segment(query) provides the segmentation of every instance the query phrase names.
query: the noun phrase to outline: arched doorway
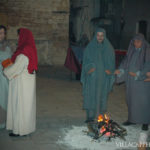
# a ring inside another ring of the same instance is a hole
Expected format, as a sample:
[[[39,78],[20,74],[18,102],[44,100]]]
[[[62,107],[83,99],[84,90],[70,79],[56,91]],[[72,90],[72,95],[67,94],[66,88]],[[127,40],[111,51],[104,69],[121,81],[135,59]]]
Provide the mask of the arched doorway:
[[[143,20],[141,20],[140,22],[139,20],[138,27],[138,32],[143,34],[145,37],[146,39],[147,37],[147,29],[148,25],[147,21]]]

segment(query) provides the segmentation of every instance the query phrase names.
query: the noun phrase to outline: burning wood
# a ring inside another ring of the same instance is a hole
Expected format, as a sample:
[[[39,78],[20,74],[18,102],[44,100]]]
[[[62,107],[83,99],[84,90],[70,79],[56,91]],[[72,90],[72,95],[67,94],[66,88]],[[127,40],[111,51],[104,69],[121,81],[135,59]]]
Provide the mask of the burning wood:
[[[97,120],[93,122],[88,123],[88,127],[89,131],[88,130],[88,135],[92,136],[95,139],[99,139],[104,136],[105,137],[109,140],[112,140],[110,139],[118,137],[120,138],[124,140],[125,140],[125,135],[126,137],[127,133],[126,129],[122,127],[118,124],[112,120],[110,120],[110,117],[106,114],[102,115],[99,115]]]

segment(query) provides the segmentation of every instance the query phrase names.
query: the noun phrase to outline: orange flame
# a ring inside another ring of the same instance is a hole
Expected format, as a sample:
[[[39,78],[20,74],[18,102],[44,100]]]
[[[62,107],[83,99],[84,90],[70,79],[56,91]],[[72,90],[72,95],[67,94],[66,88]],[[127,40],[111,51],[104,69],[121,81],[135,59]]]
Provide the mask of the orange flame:
[[[106,123],[108,124],[110,119],[108,115],[106,114],[104,114],[105,122]]]
[[[103,122],[104,120],[104,119],[103,115],[99,115],[98,118],[98,122]]]
[[[99,115],[98,118],[98,122],[103,122],[103,121],[108,124],[110,119],[108,115],[106,114],[105,113],[103,117],[103,115]]]

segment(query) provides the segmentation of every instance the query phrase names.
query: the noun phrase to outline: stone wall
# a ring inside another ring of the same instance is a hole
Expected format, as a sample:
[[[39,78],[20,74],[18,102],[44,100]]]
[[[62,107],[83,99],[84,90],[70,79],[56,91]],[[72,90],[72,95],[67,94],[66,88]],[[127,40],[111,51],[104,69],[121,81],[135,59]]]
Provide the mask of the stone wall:
[[[77,41],[80,40],[81,36],[85,33],[90,41],[93,36],[93,31],[94,33],[95,29],[92,23],[91,24],[91,19],[97,17],[99,17],[100,13],[100,0],[71,0],[71,4],[73,7],[74,8],[82,8],[77,11],[76,15],[75,15],[71,18],[70,18],[73,23],[74,27],[74,31],[76,38]]]
[[[74,30],[77,40],[79,40],[81,35],[85,32],[88,36],[90,40],[91,39],[94,28],[90,21],[93,18],[102,16],[101,15],[101,10],[104,10],[105,18],[111,20],[111,24],[109,25],[110,26],[106,25],[104,27],[107,33],[107,36],[113,45],[115,49],[127,49],[130,41],[131,39],[135,34],[137,30],[137,23],[142,20],[143,20],[147,21],[148,25],[147,32],[147,39],[150,43],[150,7],[149,9],[150,4],[150,0],[106,0],[108,1],[103,0],[108,4],[102,9],[103,6],[98,2],[102,2],[102,0],[72,0],[71,3],[75,8],[82,7],[82,9],[79,9],[77,14],[76,17],[74,17],[72,22],[74,23]],[[121,20],[122,16],[125,21],[125,25],[122,33],[121,30]],[[100,19],[99,23],[102,21]],[[86,6],[84,7],[81,6]]]
[[[122,43],[123,47],[127,48],[132,37],[135,35],[136,31],[136,26],[137,22],[139,22],[141,20],[146,20],[148,22],[147,39],[150,43],[150,14],[149,16],[150,12],[150,7],[149,9],[150,4],[150,0],[125,0],[125,20],[126,22],[123,34],[123,38]]]
[[[15,49],[17,41],[17,35],[16,30],[21,27],[25,27],[30,29],[33,32],[37,46],[38,51],[39,63],[39,64],[44,65],[63,65],[66,56],[66,52],[68,47],[69,15],[69,9],[70,7],[69,0],[0,0],[0,24],[3,24],[7,26],[9,30],[8,31],[8,39],[10,42],[13,48]]]

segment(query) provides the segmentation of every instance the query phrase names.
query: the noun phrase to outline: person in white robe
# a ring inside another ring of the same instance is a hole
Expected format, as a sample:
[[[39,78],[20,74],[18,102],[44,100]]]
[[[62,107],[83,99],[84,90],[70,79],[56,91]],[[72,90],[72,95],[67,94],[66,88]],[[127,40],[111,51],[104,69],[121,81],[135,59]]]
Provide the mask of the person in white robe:
[[[11,136],[20,136],[27,135],[35,131],[36,127],[36,76],[35,72],[37,69],[37,54],[35,45],[33,37],[31,32],[27,29],[21,28],[19,31],[19,38],[18,47],[12,58],[13,65],[12,65],[8,67],[4,70],[4,73],[9,80],[9,87],[7,115],[7,122],[6,126],[8,130],[12,130],[12,133],[8,134]]]

